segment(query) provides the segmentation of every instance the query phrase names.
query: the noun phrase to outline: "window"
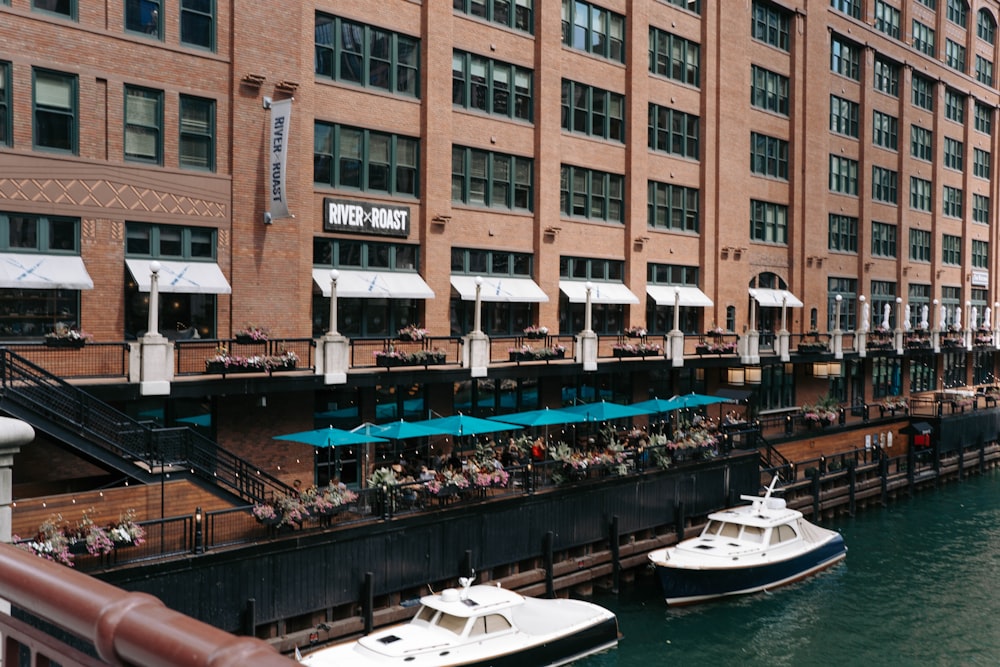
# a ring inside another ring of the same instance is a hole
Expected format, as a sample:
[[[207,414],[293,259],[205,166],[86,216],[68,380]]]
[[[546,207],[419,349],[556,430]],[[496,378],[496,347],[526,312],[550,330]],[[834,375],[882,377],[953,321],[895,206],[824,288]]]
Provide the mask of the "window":
[[[561,128],[567,131],[575,132],[619,142],[624,142],[624,95],[569,80],[562,79],[562,111]]]
[[[701,14],[701,0],[665,0],[666,3],[692,12],[696,14]]]
[[[453,247],[451,253],[451,275],[511,277],[530,278],[533,274],[533,258],[531,254],[496,250]],[[537,308],[530,302],[488,302],[483,304],[481,328],[491,335],[522,335],[524,328],[538,320],[532,314]],[[456,295],[451,298],[450,307],[451,311],[452,335],[460,335],[474,329],[476,317],[474,301],[465,301]]]
[[[963,193],[962,189],[945,185],[943,188],[943,214],[948,217],[961,218],[963,207]]]
[[[163,15],[163,0],[125,0],[125,29],[130,32],[146,34],[159,39],[163,39],[162,23],[159,17]]]
[[[508,209],[533,210],[533,159],[457,146],[452,147],[452,202]]]
[[[976,54],[975,76],[978,81],[988,86],[993,86],[993,62],[983,56]]]
[[[898,200],[897,193],[897,187],[898,176],[896,171],[878,166],[873,166],[872,171],[872,196],[874,200],[886,203],[897,204]]]
[[[937,0],[917,0],[918,3],[928,7],[933,10],[936,10]]]
[[[985,195],[977,194],[973,194],[973,201],[972,218],[974,222],[988,225],[990,222],[990,197]]]
[[[990,152],[979,148],[974,148],[974,153],[973,172],[974,176],[989,180],[991,173],[991,156]]]
[[[831,154],[829,161],[829,186],[832,191],[855,196],[858,194],[858,164],[857,160]]]
[[[834,95],[830,95],[830,130],[836,133],[856,138],[858,137],[858,121],[859,105],[855,102]]]
[[[922,321],[926,318],[929,326],[930,317],[929,306],[931,305],[930,290],[930,284],[922,284],[910,283],[908,287],[908,301],[913,307],[911,311],[910,327],[914,329],[922,328]]]
[[[32,8],[61,15],[75,19],[77,16],[77,0],[32,0]]]
[[[931,235],[930,231],[915,229],[910,229],[909,235],[910,239],[909,243],[910,247],[909,258],[911,260],[925,262],[930,262],[931,258]]]
[[[215,101],[180,94],[179,104],[180,120],[179,163],[182,168],[197,169],[215,171]]]
[[[931,161],[932,157],[932,132],[925,128],[914,125],[911,125],[911,148],[910,152],[912,156],[927,161]]]
[[[180,43],[215,50],[215,0],[180,0]]]
[[[649,57],[649,71],[655,74],[696,87],[700,85],[700,44],[661,30],[651,26],[649,33],[650,46]]]
[[[126,226],[125,252],[128,257],[138,257],[196,259],[214,260],[216,256],[216,230],[212,228],[196,227],[184,227],[172,225],[162,225],[128,222]]]
[[[622,282],[624,275],[624,261],[561,256],[560,261],[560,278],[568,279]],[[592,330],[604,333],[613,333],[622,331],[624,315],[624,306],[617,304],[594,304],[592,312]],[[585,319],[585,303],[570,303],[564,294],[560,296],[559,313],[560,332],[564,334],[582,331]]]
[[[79,254],[79,219],[75,218],[41,216],[32,214],[0,213],[0,250],[21,253]]]
[[[875,5],[875,28],[880,31],[896,39],[900,38],[900,11],[883,0],[876,0]]]
[[[941,287],[941,304],[944,308],[944,317],[942,317],[942,325],[949,324],[954,324],[956,317],[961,311],[961,287],[949,286],[946,285]],[[963,360],[965,355],[962,354]]]
[[[953,139],[949,137],[945,137],[944,142],[944,166],[948,168],[961,171],[963,167],[963,161],[964,147],[963,142]]]
[[[861,19],[861,0],[830,0],[830,6],[843,13],[856,19]]]
[[[981,39],[992,45],[995,43],[996,24],[995,20],[988,10],[984,9],[980,9],[977,14],[977,36]]]
[[[10,74],[11,68],[10,63],[6,62],[0,61],[0,146],[10,146],[12,142],[11,137],[12,125],[11,121],[10,82]]]
[[[889,258],[895,258],[897,253],[897,226],[878,222],[872,222],[872,255],[875,256]]]
[[[361,86],[384,90],[397,94],[412,97],[419,97],[420,41],[416,38],[341,18],[318,13],[315,17],[315,75]]]
[[[860,72],[861,52],[859,47],[836,35],[832,37],[831,48],[831,71],[857,81],[860,80]]]
[[[130,86],[125,86],[125,114],[124,151],[125,159],[160,164],[162,152],[163,92]]]
[[[77,149],[77,110],[78,106],[77,93],[77,80],[76,76],[51,71],[35,69],[34,73],[34,136],[33,143],[34,147],[75,153]]]
[[[931,212],[931,181],[914,176],[910,176],[910,205],[913,209],[927,212]]]
[[[789,109],[789,78],[755,65],[751,65],[751,102],[752,106],[787,116]]]
[[[618,62],[624,62],[625,17],[616,13],[580,0],[562,0],[562,29],[563,43],[567,46]]]
[[[974,102],[974,125],[976,130],[985,134],[991,134],[992,127],[993,109],[992,107],[978,101]]]
[[[699,117],[671,108],[649,103],[649,148],[671,154],[696,160],[699,159]]]
[[[468,109],[473,109],[500,116],[528,121],[532,121],[533,85],[533,75],[531,70],[461,51],[453,51],[453,105]]]
[[[766,243],[787,244],[787,206],[759,200],[750,200],[750,235],[752,240]]]
[[[890,115],[876,110],[873,113],[873,144],[892,150],[897,150],[898,146],[898,121],[896,117]]]
[[[838,328],[847,331],[854,331],[856,327],[857,315],[857,280],[852,278],[831,277],[828,280],[828,320],[831,324],[831,329]],[[842,296],[840,311],[840,323],[835,322],[836,300],[837,295]]]
[[[963,28],[967,28],[967,15],[968,7],[964,0],[947,0],[947,19]]]
[[[890,320],[890,329],[895,328],[896,324],[896,305],[895,301],[896,293],[896,283],[891,281],[871,280],[871,304],[873,314],[881,320],[882,315],[885,311],[886,304],[889,306]]]
[[[912,77],[912,102],[914,106],[933,112],[934,104],[934,84],[931,80],[915,74]]]
[[[653,284],[673,286],[691,286],[695,287],[699,286],[700,270],[697,266],[648,263],[647,268],[647,284]],[[674,318],[673,313],[674,309],[672,301],[661,304],[650,298],[646,302],[646,319],[650,332],[665,333],[673,329]],[[680,330],[686,333],[698,333],[701,315],[701,308],[682,306],[678,310]]]
[[[921,52],[933,57],[935,50],[935,31],[929,27],[914,19],[912,23],[912,44],[914,48]]]
[[[753,4],[751,22],[751,36],[755,39],[787,52],[790,48],[789,28],[790,24],[789,14],[782,10],[761,0],[754,0]]]
[[[751,155],[750,164],[752,173],[787,180],[788,176],[788,142],[777,138],[754,132],[751,135]]]
[[[317,121],[314,127],[314,182],[332,186],[399,195],[418,196],[418,139],[357,128],[325,123]]]
[[[313,265],[320,267],[370,269],[380,269],[403,272],[418,272],[418,246],[412,244],[371,242],[353,239],[334,239],[316,236],[313,241]]]
[[[567,165],[562,165],[561,170],[560,196],[561,212],[565,215],[620,223],[624,223],[624,176]]]
[[[988,268],[989,242],[980,240],[972,240],[971,251],[971,266],[974,268]]]
[[[961,72],[965,72],[966,62],[966,48],[963,46],[949,39],[946,39],[946,47],[945,51],[946,57],[946,63],[951,67]]]
[[[490,0],[453,0],[453,7],[456,11],[480,18],[495,23],[531,34],[533,33],[534,7],[534,0]],[[512,3],[515,11],[510,12]]]
[[[896,63],[885,59],[876,55],[874,62],[874,85],[875,89],[893,97],[898,97],[898,93],[900,66]]]
[[[942,238],[942,264],[961,266],[961,237],[953,235],[944,234]]]
[[[855,217],[836,214],[829,214],[829,228],[828,247],[831,251],[835,251],[853,253],[857,252],[858,219]]]
[[[700,193],[698,189],[671,184],[649,181],[648,186],[648,227],[655,229],[667,229],[671,230],[698,233],[700,229]]]
[[[945,114],[948,119],[960,124],[964,123],[965,109],[965,99],[964,95],[951,89],[945,88]]]

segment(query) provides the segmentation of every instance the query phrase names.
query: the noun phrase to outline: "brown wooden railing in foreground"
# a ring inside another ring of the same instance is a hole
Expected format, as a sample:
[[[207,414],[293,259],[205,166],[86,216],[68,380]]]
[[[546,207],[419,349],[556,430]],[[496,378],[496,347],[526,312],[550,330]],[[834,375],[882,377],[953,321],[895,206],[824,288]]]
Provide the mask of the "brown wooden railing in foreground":
[[[261,640],[235,636],[167,608],[159,599],[146,594],[128,592],[5,544],[0,544],[0,590],[12,605],[56,626],[92,645],[100,659],[90,658],[51,635],[0,613],[0,634],[3,638],[0,660],[4,665],[24,664],[19,660],[23,649],[31,653],[30,665],[46,665],[53,661],[65,667],[104,665],[140,665],[144,667],[280,667],[297,664]]]

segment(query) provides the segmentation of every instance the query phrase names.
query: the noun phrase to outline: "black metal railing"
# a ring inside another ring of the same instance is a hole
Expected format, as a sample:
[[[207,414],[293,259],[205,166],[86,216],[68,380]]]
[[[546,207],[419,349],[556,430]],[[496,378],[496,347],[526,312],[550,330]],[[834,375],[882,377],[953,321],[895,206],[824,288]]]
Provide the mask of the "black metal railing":
[[[248,502],[260,502],[270,493],[288,493],[291,489],[287,485],[187,427],[155,428],[148,422],[141,422],[101,401],[6,348],[0,348],[0,384],[3,402],[22,409],[16,411],[30,422],[30,416],[46,420],[105,452],[133,466],[142,464],[135,472],[138,478],[140,468],[147,477],[158,470],[162,474],[167,466],[179,466],[202,479],[226,489]]]

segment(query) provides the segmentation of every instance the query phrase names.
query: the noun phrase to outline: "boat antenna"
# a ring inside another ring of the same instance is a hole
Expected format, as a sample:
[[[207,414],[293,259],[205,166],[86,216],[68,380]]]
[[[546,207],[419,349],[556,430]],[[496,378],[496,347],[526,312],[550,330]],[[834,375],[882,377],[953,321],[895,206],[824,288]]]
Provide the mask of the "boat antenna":
[[[467,599],[469,593],[469,589],[475,579],[475,570],[470,568],[469,572],[471,576],[467,577],[459,577],[459,583],[462,588],[462,599]]]

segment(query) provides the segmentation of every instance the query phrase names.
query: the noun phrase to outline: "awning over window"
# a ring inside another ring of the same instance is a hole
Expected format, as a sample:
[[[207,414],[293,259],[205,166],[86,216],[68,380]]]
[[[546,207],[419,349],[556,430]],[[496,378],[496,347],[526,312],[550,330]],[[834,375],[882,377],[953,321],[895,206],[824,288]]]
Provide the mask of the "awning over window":
[[[38,289],[74,289],[78,290],[93,289],[93,283],[80,256],[32,254],[0,253],[0,287],[5,288]]]
[[[790,291],[781,289],[750,288],[749,293],[758,303],[762,307],[781,307],[784,305],[790,307],[803,307],[803,303],[794,295]]]
[[[214,262],[135,259],[126,259],[126,264],[136,283],[140,292],[149,292],[151,281],[150,263],[157,260],[161,266],[158,275],[158,291],[168,293],[215,294],[231,294],[231,287],[218,265]]]
[[[338,270],[337,297],[356,298],[430,299],[434,297],[434,292],[416,272],[396,272],[386,271],[382,272],[347,270]],[[313,268],[313,279],[325,297],[329,297],[331,290],[330,268]]]
[[[483,276],[480,294],[481,300],[485,302],[526,302],[537,303],[546,302],[550,299],[535,282],[529,278],[522,278]],[[450,278],[452,287],[459,293],[462,300],[471,301],[475,300],[476,291],[475,276],[459,275],[454,275]]]
[[[679,292],[679,305],[683,307],[712,307],[714,304],[710,298],[697,287],[689,286],[658,285],[647,285],[647,293],[659,306],[674,306],[675,291]]]
[[[622,283],[614,282],[604,282],[592,281],[591,302],[595,304],[636,304],[640,302],[637,296],[629,290],[627,286]],[[570,303],[586,303],[586,281],[580,281],[560,280],[560,289],[569,299]]]

